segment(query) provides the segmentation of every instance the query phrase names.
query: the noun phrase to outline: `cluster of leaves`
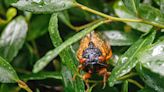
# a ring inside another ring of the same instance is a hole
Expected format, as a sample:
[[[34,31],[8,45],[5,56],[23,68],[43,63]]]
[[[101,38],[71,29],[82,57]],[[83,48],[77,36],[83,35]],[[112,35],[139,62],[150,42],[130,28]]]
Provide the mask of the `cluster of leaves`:
[[[113,55],[112,59],[109,60],[109,70],[111,70],[111,74],[109,78],[105,89],[101,89],[102,85],[97,80],[91,81],[91,85],[95,83],[97,87],[92,86],[88,91],[99,92],[130,92],[164,92],[164,83],[163,85],[164,75],[163,69],[164,63],[164,39],[163,35],[164,23],[164,1],[162,0],[110,0],[33,0],[0,0],[0,77],[0,92],[14,92],[23,91],[22,88],[29,92],[33,91],[42,92],[50,91],[79,92],[85,92],[85,86],[83,80],[78,76],[75,81],[72,78],[74,74],[79,75],[77,71],[78,62],[76,58],[76,52],[78,45],[78,41],[87,34],[94,30],[102,32],[102,34],[112,47]],[[18,86],[15,84],[18,83]]]

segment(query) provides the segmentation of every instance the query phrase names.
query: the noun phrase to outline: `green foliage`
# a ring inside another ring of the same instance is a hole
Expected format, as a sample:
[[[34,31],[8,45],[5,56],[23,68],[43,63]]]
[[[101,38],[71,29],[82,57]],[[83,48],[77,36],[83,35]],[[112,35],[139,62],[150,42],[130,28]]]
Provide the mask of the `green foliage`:
[[[19,79],[14,69],[13,68],[6,60],[1,57],[0,58],[0,74],[1,74],[0,78],[0,82],[3,83],[10,83],[17,82]]]
[[[123,0],[124,3],[128,10],[129,9],[132,13],[133,11],[135,15],[138,15],[138,9],[140,1],[141,0]]]
[[[84,86],[82,80],[78,79],[74,81],[72,79],[72,73],[73,75],[76,71],[76,67],[77,68],[74,63],[75,62],[72,62],[77,60],[71,56],[71,54],[72,52],[70,47],[68,47],[64,49],[59,55],[61,57],[63,65],[62,68],[62,70],[61,75],[62,73],[63,80],[67,80],[68,81],[63,81],[65,87],[64,91],[67,92],[82,92],[86,91],[84,90]],[[54,13],[51,18],[50,20],[49,27],[49,32],[52,42],[54,46],[55,47],[60,46],[58,45],[62,44],[62,40],[59,34],[58,27],[58,22],[57,15],[58,14]]]
[[[135,67],[138,61],[137,59],[136,61],[136,57],[139,52],[140,52],[141,48],[146,47],[144,46],[150,45],[153,41],[155,37],[155,32],[157,31],[153,30],[152,30],[153,32],[146,37],[143,37],[141,38],[132,45],[119,59],[116,67],[113,69],[109,79],[109,85],[112,86],[113,86],[116,80],[120,77],[126,74],[130,71],[131,71],[131,69]]]
[[[21,10],[29,11],[35,13],[51,13],[61,11],[69,8],[75,6],[75,1],[73,0],[47,0],[49,1],[45,0],[28,0],[26,1],[22,0],[18,0],[20,1],[16,1],[18,2],[11,4]]]
[[[140,74],[141,77],[146,84],[150,87],[154,89],[159,92],[163,92],[164,90],[164,85],[162,81],[163,81],[163,67],[164,57],[163,59],[164,51],[163,53],[164,49],[164,41],[160,41],[162,42],[158,42],[146,47],[144,50],[139,53],[138,57],[138,61],[141,62],[137,65],[137,69]]]
[[[101,25],[103,22],[100,22],[96,24],[88,28],[87,28],[73,36],[74,37],[71,37],[67,40],[64,42],[59,46],[53,50],[48,51],[44,57],[43,57],[35,63],[33,70],[34,73],[39,72],[41,70],[54,58],[63,50],[68,46],[74,43],[83,37],[87,34],[94,30],[97,26]]]
[[[164,35],[163,31],[164,27],[164,0],[75,0],[4,0],[0,0],[0,84],[0,92],[24,92],[23,89],[29,92],[85,92],[86,88],[85,81],[83,79],[83,75],[85,71],[78,72],[78,68],[79,62],[77,58],[76,52],[79,46],[79,43],[82,38],[93,31],[97,32],[98,31],[104,40],[111,45],[113,55],[107,63],[110,65],[107,68],[108,72],[111,72],[110,77],[108,78],[106,87],[102,90],[102,77],[95,74],[88,80],[90,87],[87,91],[90,92],[164,92],[164,74],[163,70],[164,60]],[[76,78],[73,77],[77,74]]]
[[[109,31],[104,31],[103,33],[105,37],[106,35],[108,42],[109,40],[110,45],[113,46],[127,46],[132,44],[139,38],[136,34],[135,36],[135,32],[124,32],[121,30],[107,30]]]
[[[123,2],[119,1],[115,3],[114,6],[115,13],[120,17],[122,18],[126,18],[137,19],[137,15],[134,15],[132,12],[128,11],[128,9],[124,6]],[[128,22],[126,22],[128,25],[135,29],[139,30],[143,32],[148,32],[152,27],[153,26],[142,23]]]
[[[13,59],[17,54],[19,50],[19,48],[20,50],[25,40],[26,35],[27,31],[28,27],[27,29],[27,24],[25,20],[22,16],[17,17],[15,20],[14,20],[10,22],[3,32],[1,37],[0,38],[0,53],[1,51],[0,56],[1,56],[7,60],[7,61],[11,62]]]
[[[60,73],[56,72],[38,72],[40,73],[35,73],[27,74],[20,76],[20,79],[27,81],[30,80],[41,80],[49,78],[60,79],[62,79],[62,77]]]

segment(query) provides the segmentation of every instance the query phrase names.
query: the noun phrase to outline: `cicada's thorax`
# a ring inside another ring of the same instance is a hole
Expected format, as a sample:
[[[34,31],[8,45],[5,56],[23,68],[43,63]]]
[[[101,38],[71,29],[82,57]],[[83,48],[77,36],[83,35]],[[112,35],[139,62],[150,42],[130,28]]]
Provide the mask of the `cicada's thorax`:
[[[93,73],[98,71],[100,68],[105,67],[108,65],[105,63],[100,62],[99,59],[99,58],[102,54],[102,53],[99,48],[96,48],[93,43],[94,42],[89,42],[89,44],[88,48],[83,51],[82,57],[86,59],[86,61],[83,65],[85,66],[85,69],[84,69],[87,73],[89,71]]]
[[[89,42],[89,44],[88,48],[83,51],[82,57],[85,58],[86,58],[86,62],[88,63],[92,63],[93,64],[97,62],[98,62],[99,55],[100,57],[102,54],[100,50],[101,49],[96,48],[93,43],[94,42]]]

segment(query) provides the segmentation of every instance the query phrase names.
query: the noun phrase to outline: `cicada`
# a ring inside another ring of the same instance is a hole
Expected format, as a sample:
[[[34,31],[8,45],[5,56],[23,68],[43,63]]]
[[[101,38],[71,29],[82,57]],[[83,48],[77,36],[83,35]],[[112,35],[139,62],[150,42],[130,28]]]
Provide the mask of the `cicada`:
[[[87,81],[90,77],[91,79],[92,74],[96,74],[95,73],[101,76],[103,76],[103,82],[105,87],[105,85],[107,80],[110,74],[107,70],[108,65],[107,62],[112,56],[112,51],[110,46],[107,42],[100,38],[99,34],[95,32],[92,32],[88,34],[83,38],[82,39],[80,43],[79,49],[77,51],[77,57],[79,61],[80,64],[78,68],[79,72],[82,70],[86,72],[82,77],[85,82],[86,82],[86,85],[89,89],[89,85]]]

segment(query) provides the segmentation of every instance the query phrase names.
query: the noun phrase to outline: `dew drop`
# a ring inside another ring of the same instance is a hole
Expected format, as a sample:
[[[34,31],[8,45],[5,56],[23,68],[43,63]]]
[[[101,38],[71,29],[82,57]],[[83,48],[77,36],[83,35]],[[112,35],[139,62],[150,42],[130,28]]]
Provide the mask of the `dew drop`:
[[[128,58],[127,57],[123,57],[121,61],[122,63],[122,64],[126,62]]]
[[[160,46],[155,47],[153,50],[152,56],[155,56],[160,54],[163,53],[164,47],[164,45],[160,45]]]

